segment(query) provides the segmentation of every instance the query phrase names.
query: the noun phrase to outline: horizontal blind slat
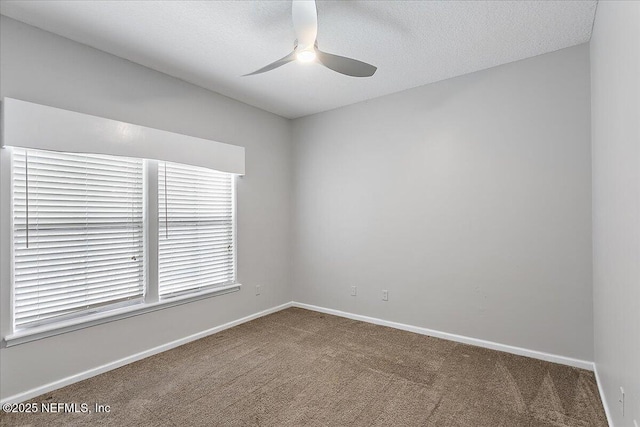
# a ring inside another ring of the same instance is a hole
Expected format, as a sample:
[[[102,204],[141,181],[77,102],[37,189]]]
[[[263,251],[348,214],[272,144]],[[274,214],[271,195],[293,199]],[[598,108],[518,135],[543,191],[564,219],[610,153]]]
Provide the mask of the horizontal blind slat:
[[[138,289],[132,288],[128,285],[130,277],[123,277],[112,283],[95,284],[85,289],[81,289],[77,287],[64,288],[67,292],[62,293],[60,287],[58,291],[50,290],[41,294],[38,301],[34,301],[31,294],[27,293],[23,293],[16,296],[16,300],[22,300],[26,310],[30,307],[40,309],[44,304],[55,305],[65,305],[75,298],[84,298],[86,301],[92,297],[107,297],[115,292],[125,291],[137,293]]]

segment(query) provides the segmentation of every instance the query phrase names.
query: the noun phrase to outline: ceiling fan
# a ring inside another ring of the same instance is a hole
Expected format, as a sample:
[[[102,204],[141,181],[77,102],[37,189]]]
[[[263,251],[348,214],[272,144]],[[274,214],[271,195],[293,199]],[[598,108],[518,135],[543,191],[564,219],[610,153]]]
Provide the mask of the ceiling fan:
[[[294,43],[294,50],[284,57],[245,76],[260,74],[272,70],[295,60],[302,62],[311,62],[316,61],[328,68],[342,74],[355,77],[371,77],[378,68],[364,62],[349,58],[324,52],[318,49],[317,36],[317,12],[315,0],[292,0],[292,19],[294,29],[297,39]]]

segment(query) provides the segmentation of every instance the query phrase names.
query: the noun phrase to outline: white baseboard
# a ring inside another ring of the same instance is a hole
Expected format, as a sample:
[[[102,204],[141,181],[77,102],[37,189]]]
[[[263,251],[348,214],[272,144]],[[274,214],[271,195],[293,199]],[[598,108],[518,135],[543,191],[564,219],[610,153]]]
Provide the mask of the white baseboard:
[[[54,390],[92,377],[148,357],[174,348],[219,332],[266,315],[288,308],[292,306],[292,301],[218,326],[179,339],[126,357],[47,384],[32,389],[25,392],[19,393],[0,400],[0,405],[7,403],[19,403],[24,401]]]
[[[291,307],[296,307],[352,319],[435,337],[519,355],[594,371],[595,365],[591,362],[493,342],[434,330],[336,310],[292,301],[200,332],[132,355],[32,389],[0,400],[0,405],[6,403],[18,403],[57,389],[83,380],[185,344],[261,317]],[[609,424],[612,425],[609,411],[596,368],[595,375]]]
[[[607,403],[606,396],[604,392],[597,368],[597,364],[594,362],[593,366],[595,366],[593,370],[595,375],[597,385],[600,396],[605,412],[607,420],[609,426],[613,427],[614,426],[611,415],[609,407]]]
[[[584,369],[592,371],[594,370],[593,362],[522,348],[480,339],[463,336],[416,326],[345,312],[293,301],[292,306],[296,307],[352,319],[412,332],[444,339],[491,349],[528,357]]]

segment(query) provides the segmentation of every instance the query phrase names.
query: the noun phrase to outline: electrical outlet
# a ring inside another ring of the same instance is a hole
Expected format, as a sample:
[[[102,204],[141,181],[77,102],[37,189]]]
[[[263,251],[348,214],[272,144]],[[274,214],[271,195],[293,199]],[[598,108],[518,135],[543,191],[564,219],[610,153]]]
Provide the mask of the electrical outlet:
[[[623,387],[620,387],[620,397],[619,401],[621,408],[622,416],[624,419],[625,409],[625,393]]]
[[[357,294],[357,286],[351,286],[351,296],[356,296]]]
[[[382,293],[382,300],[384,301],[388,301],[388,290],[383,290]]]
[[[256,285],[255,290],[255,292],[256,296],[257,296],[261,294],[261,285]]]

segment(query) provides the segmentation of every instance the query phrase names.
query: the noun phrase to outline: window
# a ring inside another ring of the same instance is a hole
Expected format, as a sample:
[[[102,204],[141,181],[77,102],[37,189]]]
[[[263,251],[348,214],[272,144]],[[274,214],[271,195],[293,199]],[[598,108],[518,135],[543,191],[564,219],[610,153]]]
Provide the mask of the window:
[[[222,289],[235,284],[235,175],[189,165],[105,155],[75,154],[31,149],[11,148],[13,215],[13,318],[14,332],[65,320],[83,319],[93,314],[104,314],[115,309],[156,306],[165,302]],[[156,240],[159,245],[145,244]]]
[[[143,269],[142,160],[87,154],[68,154],[35,150],[13,149],[14,323],[16,328],[22,328],[91,310],[101,306],[142,298],[144,291]]]
[[[2,101],[3,126],[0,141],[0,252],[0,293],[7,296],[8,309],[0,310],[0,324],[10,326],[2,338],[7,347],[90,326],[161,309],[198,299],[241,290],[236,281],[235,208],[235,176],[245,175],[245,149],[239,146],[4,97]]]
[[[219,285],[232,284],[235,279],[234,263],[235,264],[233,180],[231,175],[207,169],[165,162],[161,162],[158,169],[159,207],[159,293],[161,298]]]

